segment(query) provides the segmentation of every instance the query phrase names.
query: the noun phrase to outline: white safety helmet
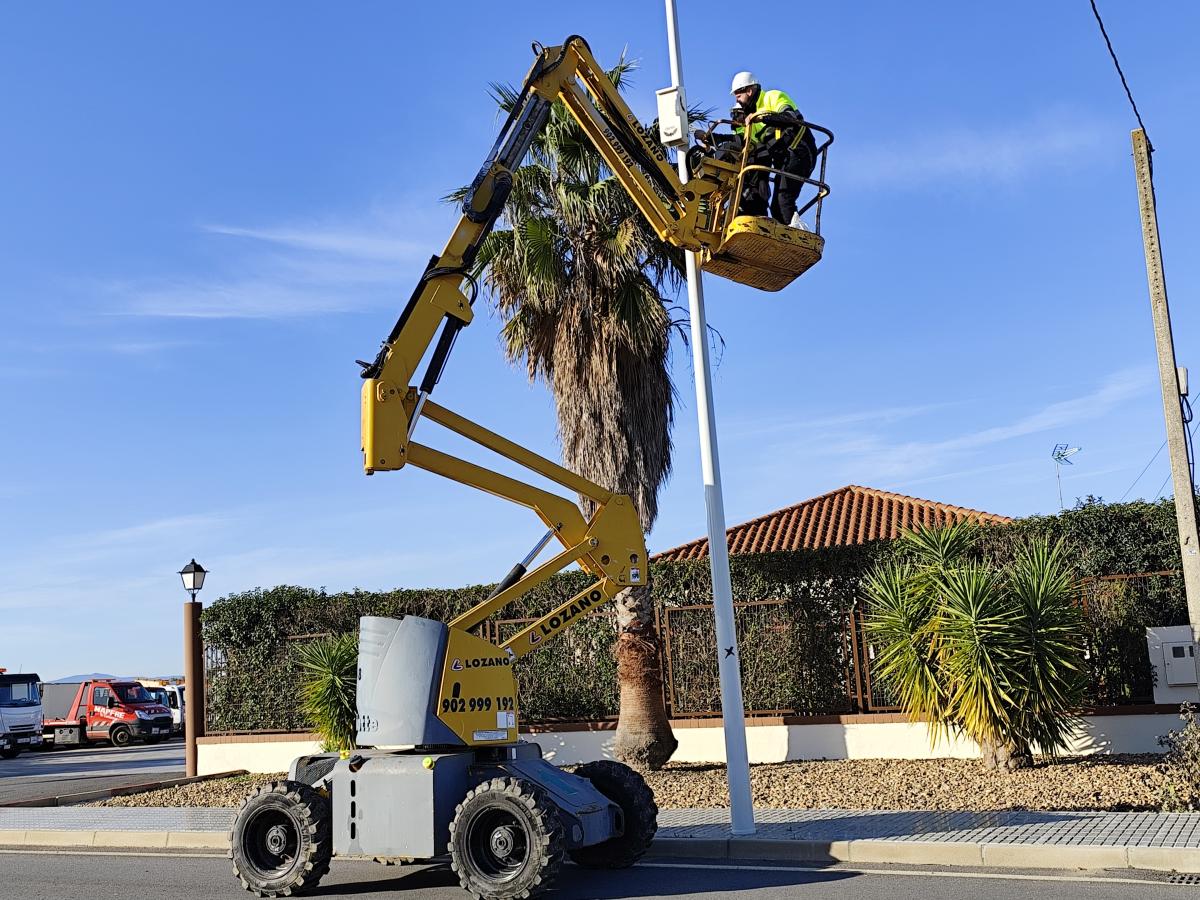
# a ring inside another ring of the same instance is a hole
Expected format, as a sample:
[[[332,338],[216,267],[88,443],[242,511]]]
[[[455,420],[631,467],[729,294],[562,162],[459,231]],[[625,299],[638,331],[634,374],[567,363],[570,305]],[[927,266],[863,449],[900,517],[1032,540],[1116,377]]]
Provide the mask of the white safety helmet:
[[[735,94],[739,91],[751,86],[761,85],[758,80],[750,71],[741,71],[736,74],[733,79],[731,89],[731,94]]]

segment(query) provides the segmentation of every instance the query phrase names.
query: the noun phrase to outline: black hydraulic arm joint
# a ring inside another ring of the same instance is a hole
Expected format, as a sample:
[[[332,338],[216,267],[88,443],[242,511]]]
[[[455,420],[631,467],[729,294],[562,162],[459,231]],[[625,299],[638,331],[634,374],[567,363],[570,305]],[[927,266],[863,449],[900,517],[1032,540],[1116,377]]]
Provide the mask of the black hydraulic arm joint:
[[[430,394],[439,381],[446,362],[459,332],[464,327],[460,319],[447,319],[419,388],[420,392],[424,394]]]
[[[525,565],[521,563],[517,563],[487,597],[489,601],[516,583],[525,576],[527,569]]]
[[[434,271],[438,257],[434,255],[429,260],[422,276],[419,280],[402,312],[390,333],[388,338],[381,347],[374,361],[355,360],[362,367],[361,378],[368,379],[378,377],[385,363],[390,344],[397,340],[417,303],[425,283]]]

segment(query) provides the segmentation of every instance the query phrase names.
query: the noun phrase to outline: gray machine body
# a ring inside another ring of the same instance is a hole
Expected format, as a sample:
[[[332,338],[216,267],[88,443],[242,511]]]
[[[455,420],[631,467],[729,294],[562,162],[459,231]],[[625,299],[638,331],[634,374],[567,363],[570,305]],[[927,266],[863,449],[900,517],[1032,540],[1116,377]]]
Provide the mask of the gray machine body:
[[[587,781],[542,760],[540,746],[524,742],[470,748],[437,717],[438,683],[444,667],[448,630],[443,623],[410,615],[400,619],[366,616],[359,619],[358,724],[358,751],[343,760],[337,753],[302,756],[293,762],[287,778],[323,787],[331,793],[335,853],[341,856],[432,858],[448,852],[451,820],[467,792],[493,778],[518,778],[537,786],[558,810],[567,847],[597,845],[624,832],[621,810]]]
[[[436,716],[436,706],[448,635],[445,623],[408,615],[400,619],[365,616],[360,618],[357,684],[357,745],[363,747],[393,746],[442,747],[465,746],[464,742]]]
[[[358,751],[344,759],[338,754],[320,754],[294,759],[288,778],[328,789],[332,798],[333,851],[337,855],[428,859],[448,853],[449,828],[457,807],[471,789],[495,777],[514,777],[536,785],[558,810],[568,848],[595,845],[623,833],[622,811],[590,783],[543,760],[540,747],[527,742],[470,748],[435,715],[439,684],[449,632],[445,624],[411,615],[401,618],[361,617],[357,682]]]
[[[539,786],[558,811],[568,849],[598,844],[622,833],[624,824],[620,810],[588,781],[560,769],[542,759],[539,745],[523,742],[514,745],[442,752],[363,750],[344,760],[334,753],[303,757],[294,760],[288,778],[309,783],[321,780],[332,796],[333,853],[340,856],[395,857],[426,860],[448,853],[449,828],[457,806],[472,788],[495,777],[512,776]]]

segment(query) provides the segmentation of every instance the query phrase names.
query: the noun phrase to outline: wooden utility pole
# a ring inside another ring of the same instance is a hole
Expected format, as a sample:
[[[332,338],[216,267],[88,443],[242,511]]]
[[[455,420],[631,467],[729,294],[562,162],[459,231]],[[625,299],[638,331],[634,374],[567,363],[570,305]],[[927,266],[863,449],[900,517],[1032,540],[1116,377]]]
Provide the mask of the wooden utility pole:
[[[1195,498],[1190,472],[1185,427],[1182,414],[1179,375],[1176,363],[1158,231],[1149,144],[1144,130],[1140,128],[1132,132],[1133,155],[1138,189],[1149,291],[1157,352],[1165,422],[1173,485],[1186,600],[1194,640],[1200,642],[1200,540],[1198,536]]]

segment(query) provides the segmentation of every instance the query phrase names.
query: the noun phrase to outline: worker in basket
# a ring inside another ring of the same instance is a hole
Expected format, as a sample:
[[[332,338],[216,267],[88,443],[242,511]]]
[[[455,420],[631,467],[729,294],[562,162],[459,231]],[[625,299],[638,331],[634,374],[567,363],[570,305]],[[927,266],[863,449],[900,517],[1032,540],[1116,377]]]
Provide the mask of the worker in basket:
[[[734,133],[730,135],[713,135],[714,154],[725,161],[740,161],[747,137],[744,121],[748,116],[757,114],[761,117],[751,124],[748,138],[751,144],[749,164],[766,166],[777,170],[772,193],[770,173],[754,172],[746,174],[739,212],[746,215],[766,216],[768,212],[777,221],[793,227],[802,227],[797,211],[797,200],[804,182],[799,179],[810,176],[816,161],[816,141],[792,99],[782,90],[763,90],[757,78],[747,70],[734,75],[730,90],[736,101],[731,117],[734,123]]]

